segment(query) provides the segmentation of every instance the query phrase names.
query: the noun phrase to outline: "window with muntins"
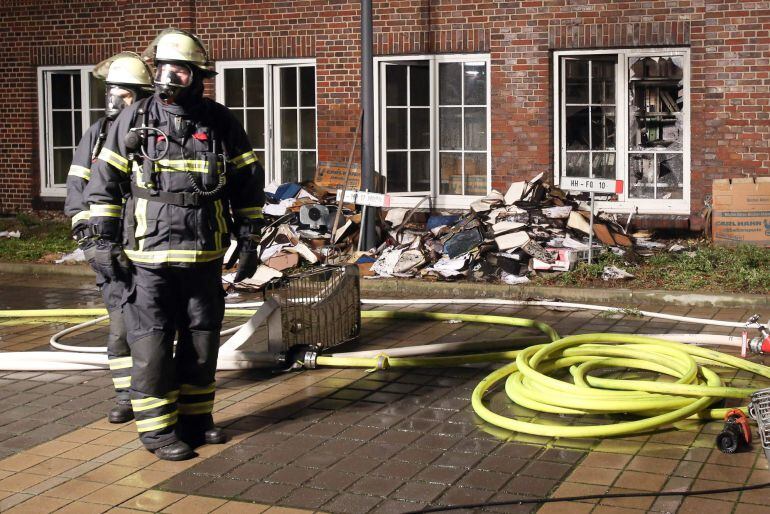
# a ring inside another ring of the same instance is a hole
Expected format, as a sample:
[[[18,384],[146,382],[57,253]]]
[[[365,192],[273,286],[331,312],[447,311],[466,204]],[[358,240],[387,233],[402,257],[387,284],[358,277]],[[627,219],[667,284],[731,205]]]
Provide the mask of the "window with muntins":
[[[229,108],[242,124],[248,135],[256,155],[265,168],[268,181],[283,182],[296,182],[314,179],[317,164],[315,63],[311,61],[299,60],[277,61],[217,62],[218,74],[216,88],[217,100]]]
[[[629,211],[644,213],[689,213],[690,170],[689,137],[689,49],[664,49],[638,49],[587,51],[568,51],[555,53],[555,150],[556,175],[560,177],[588,177],[622,180],[625,186],[616,201],[603,203],[604,210]]]
[[[41,194],[45,196],[62,197],[66,196],[66,178],[76,148],[82,136],[90,125],[103,116],[104,104],[104,87],[102,82],[94,78],[90,72],[93,66],[62,67],[42,67],[38,69],[38,79],[40,146]]]
[[[395,204],[410,205],[409,196],[431,196],[437,206],[467,207],[472,200],[490,192],[491,168],[489,135],[490,111],[489,56],[472,54],[467,55],[410,56],[378,58],[377,70],[379,87],[378,104],[379,123],[377,127],[379,168],[386,177],[386,191],[397,197]]]

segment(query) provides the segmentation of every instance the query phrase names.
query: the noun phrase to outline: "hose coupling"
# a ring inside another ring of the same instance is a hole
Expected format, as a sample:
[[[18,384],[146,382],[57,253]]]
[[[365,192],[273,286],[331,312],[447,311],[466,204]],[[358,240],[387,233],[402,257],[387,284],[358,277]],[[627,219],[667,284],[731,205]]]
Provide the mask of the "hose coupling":
[[[318,351],[306,351],[304,354],[304,358],[302,360],[304,369],[313,369],[317,368],[317,363]]]

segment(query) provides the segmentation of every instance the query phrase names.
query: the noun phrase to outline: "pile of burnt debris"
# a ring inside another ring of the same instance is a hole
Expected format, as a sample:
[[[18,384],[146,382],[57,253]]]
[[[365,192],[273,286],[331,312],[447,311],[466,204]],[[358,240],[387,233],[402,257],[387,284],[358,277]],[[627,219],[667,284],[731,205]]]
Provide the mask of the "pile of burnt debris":
[[[265,209],[266,227],[260,247],[262,264],[255,276],[244,285],[259,287],[271,280],[304,266],[320,264],[357,264],[363,277],[373,278],[390,277],[448,280],[466,279],[514,284],[526,283],[534,273],[567,272],[581,262],[587,262],[589,253],[589,232],[593,231],[593,256],[609,250],[621,255],[645,256],[657,251],[682,251],[685,247],[653,241],[649,232],[628,233],[631,217],[596,212],[591,230],[588,194],[572,195],[536,176],[533,180],[513,183],[504,194],[496,191],[470,204],[470,209],[460,213],[433,212],[419,204],[412,208],[381,209],[377,223],[380,245],[376,248],[360,249],[359,238],[363,215],[360,207],[351,203],[339,203],[336,192],[311,182],[282,184],[268,189]],[[604,269],[604,279],[633,278],[622,269],[610,266]]]

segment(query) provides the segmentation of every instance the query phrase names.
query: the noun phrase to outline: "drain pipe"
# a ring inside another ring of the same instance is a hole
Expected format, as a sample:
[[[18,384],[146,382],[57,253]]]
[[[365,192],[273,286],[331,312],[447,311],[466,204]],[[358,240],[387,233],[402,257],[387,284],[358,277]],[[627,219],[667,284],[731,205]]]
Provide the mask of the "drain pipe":
[[[375,182],[374,172],[375,168],[374,155],[374,95],[373,62],[373,33],[372,0],[361,0],[361,100],[363,115],[363,126],[361,148],[361,171],[362,179],[361,183],[363,190],[371,192],[378,192]],[[364,225],[361,229],[361,240],[360,247],[365,251],[377,246],[375,228],[375,221],[378,216],[375,208],[364,206]]]

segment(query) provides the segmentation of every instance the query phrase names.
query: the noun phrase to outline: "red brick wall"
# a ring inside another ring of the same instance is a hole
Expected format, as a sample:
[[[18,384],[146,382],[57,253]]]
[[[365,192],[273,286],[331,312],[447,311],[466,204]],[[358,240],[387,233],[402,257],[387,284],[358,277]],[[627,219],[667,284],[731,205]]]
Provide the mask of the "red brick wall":
[[[770,2],[743,2],[736,0],[651,0],[647,1],[539,0],[504,2],[457,0],[374,0],[375,55],[420,53],[489,52],[492,58],[492,133],[493,187],[503,188],[514,179],[552,170],[552,138],[551,51],[560,49],[682,45],[691,47],[692,211],[697,213],[714,177],[767,172],[770,160]],[[0,212],[29,207],[39,191],[36,68],[38,64],[91,64],[121,49],[140,50],[162,28],[173,25],[195,30],[209,45],[214,60],[266,58],[313,57],[317,60],[319,160],[344,162],[357,121],[359,74],[359,1],[349,0],[221,1],[215,0],[156,1],[95,1],[83,3],[60,0],[45,2],[45,7],[32,0],[7,0],[0,5],[0,40],[3,44],[0,106],[3,134],[0,143],[6,165],[0,175]]]

